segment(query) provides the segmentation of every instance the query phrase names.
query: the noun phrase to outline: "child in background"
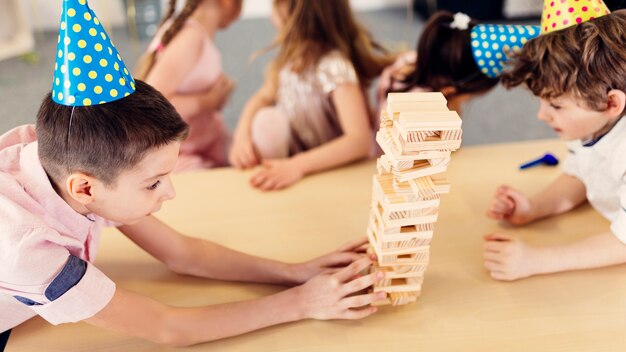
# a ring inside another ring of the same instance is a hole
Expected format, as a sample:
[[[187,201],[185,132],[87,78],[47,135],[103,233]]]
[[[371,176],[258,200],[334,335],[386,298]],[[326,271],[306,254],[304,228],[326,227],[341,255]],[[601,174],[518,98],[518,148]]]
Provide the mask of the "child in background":
[[[379,127],[368,103],[367,88],[370,83],[391,61],[381,48],[354,18],[348,0],[329,1],[275,0],[272,19],[279,31],[277,43],[280,47],[278,55],[271,64],[264,84],[246,104],[235,132],[229,159],[232,165],[239,168],[249,168],[260,164],[264,168],[253,176],[250,181],[253,186],[265,191],[285,188],[309,174],[337,167],[371,156],[374,150],[373,130]]]
[[[180,14],[174,16],[177,0],[170,0],[169,9],[162,22],[161,29],[148,48],[147,53],[139,64],[137,78],[143,79],[161,92],[172,104],[190,127],[189,137],[181,145],[181,154],[175,170],[179,171],[224,166],[227,162],[226,157],[229,135],[221,114],[221,109],[226,103],[233,89],[233,82],[223,74],[220,53],[214,43],[216,32],[227,27],[240,16],[242,0],[187,0]]]
[[[177,161],[181,142],[188,134],[188,127],[173,107],[159,92],[142,81],[134,80],[97,19],[84,0],[65,0],[63,11],[53,89],[43,100],[37,117],[36,134],[32,126],[22,126],[0,137],[0,313],[0,336],[7,336],[10,329],[37,315],[54,324],[80,321],[156,342],[176,346],[189,345],[244,333],[272,325],[305,319],[358,319],[376,312],[370,303],[384,299],[385,293],[362,294],[358,293],[384,277],[383,272],[359,276],[373,262],[362,253],[367,240],[357,240],[327,255],[302,263],[290,264],[244,254],[210,242],[182,235],[152,216],[166,200],[174,199],[175,193],[169,176]],[[203,307],[172,307],[119,287],[93,264],[102,226],[117,226],[122,233],[173,271],[185,275],[215,279],[288,285],[292,287],[276,294],[256,299]]]
[[[553,2],[544,13],[542,28],[544,34],[528,42],[521,53],[515,60],[512,70],[501,77],[505,86],[512,87],[524,84],[541,100],[538,118],[552,127],[562,140],[568,141],[569,154],[564,163],[563,173],[546,188],[530,198],[508,186],[499,187],[486,214],[490,217],[515,225],[523,225],[570,211],[587,200],[600,213],[611,222],[611,229],[568,244],[540,247],[531,246],[509,235],[497,233],[485,236],[484,262],[492,277],[499,280],[514,280],[534,275],[607,266],[626,262],[626,121],[623,117],[626,99],[626,11],[619,11],[609,15],[604,4],[572,3]],[[564,16],[554,16],[555,10]]]
[[[395,63],[383,71],[377,90],[377,97],[380,109],[385,109],[387,92],[422,92],[439,91],[446,97],[449,109],[456,111],[461,115],[461,107],[463,103],[476,96],[485,93],[497,85],[500,80],[482,74],[474,58],[472,51],[470,34],[471,29],[478,24],[463,13],[453,14],[446,11],[439,11],[428,20],[418,41],[416,50],[400,55]]]

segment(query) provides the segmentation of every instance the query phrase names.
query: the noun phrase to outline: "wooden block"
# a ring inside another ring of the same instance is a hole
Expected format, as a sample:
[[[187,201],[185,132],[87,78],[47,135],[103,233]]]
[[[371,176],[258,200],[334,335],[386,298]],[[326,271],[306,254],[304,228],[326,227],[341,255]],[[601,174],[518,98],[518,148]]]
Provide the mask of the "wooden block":
[[[409,226],[402,226],[397,233],[386,233],[383,227],[371,223],[367,230],[367,234],[371,241],[370,244],[378,249],[378,253],[389,254],[394,254],[399,253],[400,250],[408,252],[411,251],[416,251],[429,246],[432,239],[432,231],[417,232],[417,225]],[[410,228],[407,232],[403,231],[406,228]]]
[[[394,292],[420,291],[423,281],[423,277],[417,277],[413,278],[402,278],[396,279],[384,280],[384,286],[374,286],[374,292],[384,291],[389,293]]]
[[[432,176],[427,176],[409,180],[408,183],[413,191],[422,199],[439,198],[439,195],[445,193],[449,193],[450,189],[450,184],[444,176],[440,175],[430,175]]]
[[[444,112],[449,111],[445,102],[430,101],[428,102],[388,102],[386,111],[389,116],[394,119],[400,117],[402,113],[409,112]]]
[[[375,175],[373,178],[373,200],[380,202],[385,211],[391,212],[394,211],[402,211],[437,207],[439,204],[439,199],[420,199],[415,193],[408,183],[405,183],[407,188],[405,193],[399,193],[395,191],[393,183],[394,183],[394,177],[390,174],[385,175]]]
[[[442,150],[415,151],[411,152],[402,153],[399,148],[395,145],[390,129],[382,129],[376,133],[376,140],[385,154],[391,164],[394,168],[401,169],[403,165],[414,162],[416,160],[422,160],[443,158],[450,155],[450,151]]]
[[[409,304],[415,302],[421,293],[421,291],[408,291],[404,292],[394,292],[388,293],[388,297],[384,300],[373,303],[372,306],[376,306],[389,305],[396,306]]]
[[[418,240],[420,245],[429,245],[434,229],[434,224],[430,223],[395,227],[385,227],[381,220],[374,211],[370,215],[370,220],[368,224],[368,231],[374,231],[375,242],[371,243],[377,245],[381,248],[385,248],[387,247],[386,243],[392,243],[410,241],[414,239]]]
[[[400,170],[390,169],[392,173],[396,178],[398,182],[405,182],[422,177],[428,176],[445,172],[447,168],[450,161],[450,157],[443,158],[424,160],[415,161],[411,169],[404,170]]]
[[[387,98],[387,102],[417,102],[438,101],[447,102],[445,96],[440,92],[402,92],[400,93],[388,93]]]
[[[387,228],[407,226],[430,223],[437,221],[438,215],[438,207],[425,208],[401,211],[386,211],[380,203],[374,203],[373,208],[374,212],[379,215],[379,219],[383,226]]]
[[[454,111],[404,111],[399,114],[397,121],[394,119],[394,125],[399,125],[403,130],[408,131],[441,130],[457,130],[461,128],[462,121],[458,114]]]
[[[377,261],[380,266],[415,265],[428,264],[429,260],[429,248],[427,245],[416,250],[411,248],[411,252],[403,252],[399,250],[392,254],[387,254],[383,252],[376,246],[371,246],[377,257]],[[368,233],[368,235],[370,240],[374,240]]]
[[[385,128],[389,128],[393,125],[393,121],[389,114],[385,111],[383,111],[381,112],[380,121],[380,129]]]
[[[392,141],[401,155],[410,155],[415,152],[434,151],[444,151],[451,152],[460,148],[462,131],[460,129],[456,130],[434,130],[414,131],[408,132],[404,130],[398,125],[393,125],[391,129],[391,137]],[[456,137],[454,139],[443,139],[448,138]]]

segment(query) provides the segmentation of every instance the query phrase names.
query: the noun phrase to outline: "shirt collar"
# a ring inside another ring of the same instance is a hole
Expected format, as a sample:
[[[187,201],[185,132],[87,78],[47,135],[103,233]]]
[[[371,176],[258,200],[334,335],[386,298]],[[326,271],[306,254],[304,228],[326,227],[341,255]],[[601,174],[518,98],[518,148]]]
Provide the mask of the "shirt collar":
[[[62,222],[68,229],[74,233],[80,233],[89,230],[95,220],[91,220],[95,217],[91,213],[88,217],[77,212],[67,204],[63,198],[54,190],[48,177],[41,164],[38,154],[38,142],[34,142],[25,146],[21,152],[20,159],[20,181],[26,192],[39,204],[43,207],[47,215]]]
[[[597,150],[601,153],[610,153],[615,141],[623,139],[626,132],[626,119],[623,115],[614,125],[611,129],[602,135],[595,139],[590,140],[586,141],[580,141],[582,146],[588,148],[592,147]]]

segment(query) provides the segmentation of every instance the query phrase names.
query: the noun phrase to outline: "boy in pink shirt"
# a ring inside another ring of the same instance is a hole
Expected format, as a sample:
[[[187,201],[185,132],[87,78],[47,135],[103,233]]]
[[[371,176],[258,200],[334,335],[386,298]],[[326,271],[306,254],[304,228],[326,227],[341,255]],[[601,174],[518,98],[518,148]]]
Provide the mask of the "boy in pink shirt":
[[[289,264],[247,255],[210,242],[182,235],[152,216],[164,201],[174,198],[175,193],[169,176],[177,161],[181,141],[186,137],[189,128],[164,97],[146,83],[134,81],[111,44],[100,41],[108,38],[84,0],[65,0],[62,28],[59,51],[52,93],[45,97],[38,113],[36,131],[30,126],[20,127],[0,137],[0,313],[0,334],[37,315],[54,324],[84,320],[92,324],[169,345],[188,345],[239,334],[277,324],[304,319],[356,319],[372,314],[376,310],[368,304],[385,298],[382,293],[354,295],[384,277],[380,272],[358,278],[358,273],[372,263],[360,250],[367,240],[358,240],[332,253],[303,263]],[[98,245],[100,228],[113,225],[137,244],[177,273],[215,279],[284,284],[294,287],[274,295],[252,300],[205,307],[183,308],[171,307],[118,287],[92,264]],[[68,28],[77,33],[88,32],[87,36],[65,40]],[[85,42],[97,38],[97,44]],[[80,23],[70,23],[75,17]]]

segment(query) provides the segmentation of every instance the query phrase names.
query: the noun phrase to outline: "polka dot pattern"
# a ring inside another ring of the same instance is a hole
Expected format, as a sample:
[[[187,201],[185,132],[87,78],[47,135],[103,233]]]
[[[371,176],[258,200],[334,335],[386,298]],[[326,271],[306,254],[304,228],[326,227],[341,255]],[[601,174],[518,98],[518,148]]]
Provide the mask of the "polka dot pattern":
[[[602,0],[561,0],[557,1],[549,0],[545,0],[543,10],[541,24],[541,35],[556,31],[609,14],[609,10]]]
[[[481,24],[473,27],[470,36],[473,55],[482,73],[491,78],[497,78],[501,73],[505,66],[507,59],[507,55],[512,51],[514,52],[520,50],[527,41],[536,37],[540,34],[540,26],[514,25],[503,25]]]
[[[129,95],[135,91],[135,85],[132,77],[94,12],[90,8],[86,0],[63,0],[63,10],[60,29],[52,90],[52,95],[55,102],[66,106],[87,106],[97,103],[105,103],[117,100]]]

